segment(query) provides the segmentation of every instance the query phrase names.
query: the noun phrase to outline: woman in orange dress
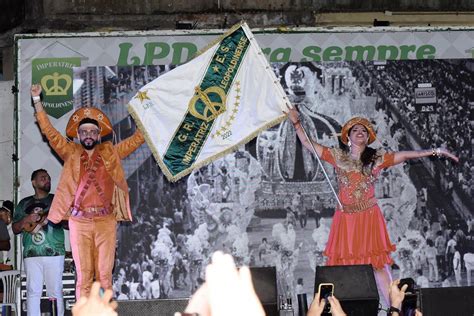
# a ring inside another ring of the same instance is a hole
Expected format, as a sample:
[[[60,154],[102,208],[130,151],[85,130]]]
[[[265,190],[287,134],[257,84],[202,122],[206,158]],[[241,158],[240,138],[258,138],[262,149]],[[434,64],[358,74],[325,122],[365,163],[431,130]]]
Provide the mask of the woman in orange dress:
[[[383,216],[375,198],[374,184],[382,169],[398,164],[406,160],[411,159],[432,156],[442,156],[450,158],[457,162],[458,158],[443,148],[413,151],[387,152],[367,146],[376,140],[376,136],[373,127],[367,119],[360,117],[354,117],[344,124],[341,131],[341,140],[347,147],[343,149],[325,147],[311,140],[318,155],[321,159],[328,162],[335,167],[339,189],[338,196],[342,205],[337,205],[333,219],[324,255],[328,257],[327,265],[336,265],[372,264],[379,287],[388,303],[388,291],[391,280],[390,267],[393,261],[390,255],[395,249],[395,245],[391,243]],[[304,146],[312,151],[312,147],[302,130],[297,109],[289,111],[289,117],[295,128],[298,136]]]

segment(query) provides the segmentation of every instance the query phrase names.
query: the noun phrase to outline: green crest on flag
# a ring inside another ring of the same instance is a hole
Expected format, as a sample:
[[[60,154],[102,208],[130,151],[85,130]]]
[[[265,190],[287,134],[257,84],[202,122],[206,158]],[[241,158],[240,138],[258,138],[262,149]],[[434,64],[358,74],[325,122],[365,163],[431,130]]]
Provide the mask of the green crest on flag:
[[[175,132],[163,160],[164,163],[174,177],[192,166],[209,135],[215,120],[218,116],[226,111],[226,103],[227,95],[229,91],[250,43],[242,27],[240,27],[221,40],[210,62],[200,85],[195,88],[195,92],[188,105],[188,110],[182,122]]]
[[[52,117],[59,118],[73,109],[73,67],[78,67],[81,63],[80,58],[41,58],[32,60],[32,83],[39,83],[42,87],[42,102],[46,112]]]

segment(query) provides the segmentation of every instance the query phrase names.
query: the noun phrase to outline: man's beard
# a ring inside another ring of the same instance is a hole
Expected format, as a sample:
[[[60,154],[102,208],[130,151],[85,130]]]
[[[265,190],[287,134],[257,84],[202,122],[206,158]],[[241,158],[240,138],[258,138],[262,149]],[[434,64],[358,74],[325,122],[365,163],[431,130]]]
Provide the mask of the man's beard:
[[[45,192],[48,193],[49,193],[51,189],[51,184],[46,184],[48,185],[44,185],[42,186],[36,188]]]
[[[98,142],[96,139],[95,141],[89,138],[87,138],[85,139],[80,141],[80,142],[85,149],[88,150],[92,150]],[[92,140],[92,143],[89,145],[86,144],[87,139],[88,140]]]
[[[51,189],[51,185],[49,184],[44,186],[43,187],[42,189],[44,189],[42,190],[49,193]]]

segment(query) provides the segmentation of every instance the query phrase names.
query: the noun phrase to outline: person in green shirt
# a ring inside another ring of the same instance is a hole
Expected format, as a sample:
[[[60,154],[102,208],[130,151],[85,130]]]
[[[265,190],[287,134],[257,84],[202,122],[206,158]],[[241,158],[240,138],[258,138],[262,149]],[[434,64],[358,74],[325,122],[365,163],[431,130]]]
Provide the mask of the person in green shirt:
[[[51,186],[51,179],[47,171],[43,169],[38,169],[33,172],[31,176],[31,180],[35,193],[34,195],[26,197],[19,202],[15,209],[12,228],[15,234],[22,233],[23,256],[26,273],[27,283],[27,311],[28,315],[37,316],[41,315],[40,302],[43,286],[45,282],[47,294],[50,299],[55,299],[57,303],[57,309],[58,315],[64,315],[64,310],[62,278],[64,266],[65,247],[64,244],[64,232],[61,224],[53,224],[46,219],[48,211],[53,199],[54,195],[50,194]]]

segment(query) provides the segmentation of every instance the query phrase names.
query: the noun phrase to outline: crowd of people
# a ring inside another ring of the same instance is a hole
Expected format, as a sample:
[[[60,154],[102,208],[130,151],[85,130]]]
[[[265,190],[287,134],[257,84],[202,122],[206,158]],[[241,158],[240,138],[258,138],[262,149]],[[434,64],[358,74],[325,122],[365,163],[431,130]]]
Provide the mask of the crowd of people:
[[[419,287],[442,287],[471,285],[471,274],[474,269],[474,223],[470,215],[464,224],[452,222],[448,219],[442,209],[437,208],[434,212],[438,216],[432,216],[428,209],[426,198],[422,189],[417,196],[417,206],[414,218],[410,225],[410,232],[397,242],[397,257],[396,261],[400,266],[400,276],[405,277],[410,277],[416,280]],[[466,284],[461,273],[466,273]]]
[[[155,168],[151,168],[150,164],[145,163],[137,171],[139,180],[138,187],[132,186],[132,196],[139,200],[132,201],[132,205],[136,205],[134,221],[123,225],[119,230],[119,239],[122,246],[118,250],[118,254],[115,267],[114,294],[121,299],[139,299],[166,298],[173,289],[178,290],[190,287],[189,274],[194,272],[194,263],[188,262],[184,243],[186,242],[185,233],[189,230],[192,219],[190,211],[189,201],[186,194],[186,182],[182,181],[175,184],[163,185],[163,175]]]
[[[419,60],[403,62],[387,62],[383,70],[372,68],[371,76],[377,80],[370,80],[385,103],[391,103],[399,113],[402,120],[408,122],[413,134],[419,137],[420,146],[424,147],[429,146],[435,147],[456,148],[461,164],[454,165],[446,162],[443,169],[436,172],[444,175],[443,187],[449,192],[455,186],[465,193],[464,198],[471,198],[467,203],[471,202],[474,191],[474,165],[472,165],[473,151],[472,122],[473,112],[474,89],[470,83],[474,80],[474,74],[468,67],[469,60]],[[437,90],[436,102],[431,113],[417,113],[415,105],[414,91],[418,84],[428,83]]]
[[[175,67],[171,65],[152,65],[148,66],[120,67],[114,67],[109,71],[104,72],[103,81],[104,104],[108,104],[113,101],[118,99],[122,93],[123,94],[133,92],[155,79],[160,75]]]
[[[260,181],[261,175],[260,168],[256,168],[246,152],[237,152],[232,155],[193,172],[190,176],[176,183],[168,183],[155,165],[145,162],[130,179],[132,201],[135,217],[132,223],[124,224],[119,230],[119,239],[122,246],[118,250],[115,272],[115,294],[124,299],[159,298],[186,296],[194,292],[201,283],[204,273],[203,269],[209,260],[208,253],[218,249],[225,249],[233,254],[238,264],[249,264],[252,257],[249,253],[249,243],[246,232],[253,213],[254,190],[254,181]],[[231,172],[226,171],[232,168]]]

